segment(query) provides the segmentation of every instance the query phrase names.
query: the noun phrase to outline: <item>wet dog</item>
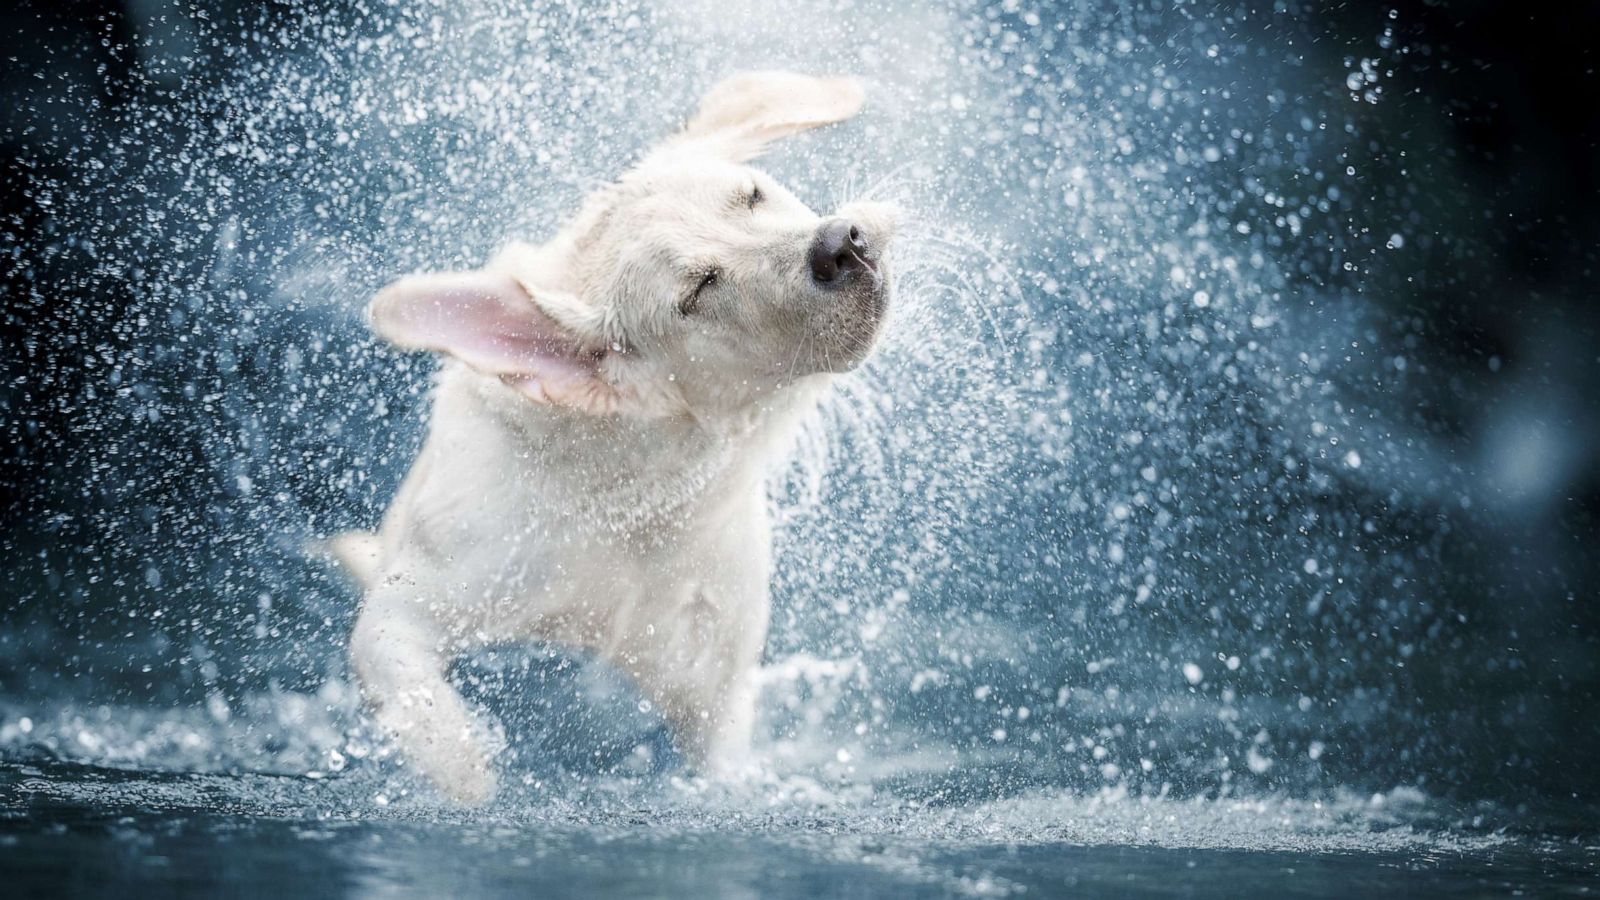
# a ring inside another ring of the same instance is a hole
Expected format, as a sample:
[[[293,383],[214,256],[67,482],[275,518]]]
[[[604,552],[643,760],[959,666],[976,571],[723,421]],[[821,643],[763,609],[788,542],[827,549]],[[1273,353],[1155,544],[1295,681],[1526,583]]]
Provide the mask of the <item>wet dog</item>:
[[[496,792],[492,732],[445,677],[453,657],[489,644],[544,640],[594,653],[629,675],[662,712],[686,761],[701,771],[723,770],[748,750],[755,713],[756,677],[768,626],[770,550],[764,479],[831,378],[861,363],[874,346],[887,307],[893,214],[881,204],[857,203],[821,218],[767,175],[744,164],[777,139],[851,117],[863,103],[860,87],[850,80],[773,72],[740,75],[715,86],[686,125],[617,181],[589,197],[574,219],[544,245],[511,244],[480,270],[407,276],[379,293],[369,308],[373,330],[396,347],[432,351],[443,356],[426,443],[376,533],[336,537],[334,551],[366,588],[351,644],[353,667],[376,721],[413,765],[458,803],[482,803]]]

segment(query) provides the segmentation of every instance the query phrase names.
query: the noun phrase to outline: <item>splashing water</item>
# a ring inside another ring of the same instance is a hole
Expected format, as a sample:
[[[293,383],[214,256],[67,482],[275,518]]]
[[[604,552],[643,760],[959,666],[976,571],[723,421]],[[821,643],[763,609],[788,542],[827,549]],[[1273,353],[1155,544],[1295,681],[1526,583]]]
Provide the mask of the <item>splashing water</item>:
[[[5,786],[41,809],[235,810],[258,819],[311,820],[323,840],[354,841],[343,821],[396,823],[419,842],[444,823],[480,829],[481,845],[523,853],[503,830],[543,829],[545,855],[626,837],[633,825],[750,851],[865,866],[886,880],[939,892],[1006,893],[1031,883],[1015,866],[963,854],[979,847],[1107,844],[1292,853],[1540,853],[1507,837],[1522,782],[1474,740],[1518,724],[1467,696],[1518,666],[1463,596],[1450,535],[1473,528],[1481,484],[1396,402],[1418,377],[1412,318],[1388,316],[1368,295],[1394,286],[1430,236],[1369,184],[1369,118],[1407,47],[1384,18],[1347,63],[1316,45],[1317,23],[1300,11],[1162,4],[799,3],[776,17],[760,3],[415,2],[325,11],[290,4],[218,20],[190,11],[145,46],[146,81],[102,133],[73,144],[70,176],[39,172],[31,191],[52,210],[47,231],[24,239],[47,261],[20,304],[48,310],[57,337],[28,345],[31,379],[8,393],[6,429],[52,460],[53,493],[27,511],[32,536],[10,537],[0,727]],[[762,164],[817,208],[868,195],[905,208],[896,309],[880,353],[823,404],[773,488],[778,562],[760,745],[766,763],[737,787],[681,776],[655,712],[614,673],[546,647],[490,652],[457,667],[457,681],[506,723],[510,794],[477,819],[439,808],[362,720],[342,659],[356,596],[303,549],[311,539],[374,522],[420,442],[431,363],[379,350],[358,317],[367,297],[396,273],[478,264],[509,236],[540,238],[686,115],[698,93],[725,73],[772,66],[861,75],[870,97],[861,119],[787,144]],[[57,431],[17,414],[52,397]],[[52,276],[71,282],[73,304],[45,295]]]

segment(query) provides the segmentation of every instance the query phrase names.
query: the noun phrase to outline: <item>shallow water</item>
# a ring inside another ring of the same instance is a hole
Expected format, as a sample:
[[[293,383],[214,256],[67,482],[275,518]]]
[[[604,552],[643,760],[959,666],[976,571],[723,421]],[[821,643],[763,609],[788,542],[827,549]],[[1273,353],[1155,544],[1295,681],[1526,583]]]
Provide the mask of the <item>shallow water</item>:
[[[62,891],[82,896],[501,896],[816,897],[898,896],[1347,897],[1383,893],[1406,897],[1588,896],[1600,888],[1600,846],[1579,841],[1454,831],[1377,817],[1356,808],[1338,809],[1284,801],[1188,801],[1054,796],[953,808],[883,801],[851,806],[713,812],[699,803],[629,791],[588,802],[505,803],[485,814],[465,815],[415,807],[351,808],[339,782],[274,776],[198,776],[45,763],[0,765],[0,879],[24,896]]]

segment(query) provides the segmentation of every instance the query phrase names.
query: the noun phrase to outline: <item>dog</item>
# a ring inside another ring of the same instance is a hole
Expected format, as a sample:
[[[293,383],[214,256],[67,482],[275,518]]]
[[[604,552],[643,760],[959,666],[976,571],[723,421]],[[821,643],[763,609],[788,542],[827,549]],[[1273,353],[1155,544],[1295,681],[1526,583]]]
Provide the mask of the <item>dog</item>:
[[[896,227],[893,207],[861,201],[822,218],[766,174],[746,165],[777,139],[851,118],[864,102],[855,79],[763,72],[738,75],[715,85],[686,124],[617,180],[588,197],[575,217],[542,246],[511,242],[481,269],[407,276],[378,293],[367,310],[372,330],[398,348],[441,354],[427,439],[375,534],[348,533],[331,541],[334,553],[365,589],[349,646],[353,670],[372,718],[410,764],[455,803],[481,805],[496,795],[495,734],[445,677],[453,658],[491,644],[546,641],[596,655],[629,676],[660,711],[687,766],[710,775],[734,770],[748,754],[755,719],[757,676],[768,627],[771,550],[764,481],[831,380],[865,361],[878,339],[892,294],[888,250]]]

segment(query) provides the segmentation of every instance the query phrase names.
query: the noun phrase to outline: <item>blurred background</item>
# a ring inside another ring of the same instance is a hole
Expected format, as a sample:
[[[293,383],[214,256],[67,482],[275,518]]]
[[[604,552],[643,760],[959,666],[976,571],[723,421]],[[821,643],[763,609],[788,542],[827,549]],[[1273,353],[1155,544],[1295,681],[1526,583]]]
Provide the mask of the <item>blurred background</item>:
[[[872,97],[861,120],[782,149],[765,163],[818,208],[867,190],[907,206],[902,312],[883,354],[825,409],[775,490],[780,527],[768,741],[796,763],[924,790],[993,797],[1037,785],[1183,795],[1418,790],[1454,803],[1592,825],[1600,775],[1588,759],[1600,736],[1600,581],[1594,549],[1600,489],[1597,311],[1600,7],[1466,2],[1032,4],[807,2],[776,21],[757,5],[618,3],[10,2],[0,72],[0,572],[0,754],[176,769],[304,771],[348,740],[354,721],[342,650],[358,597],[305,547],[313,538],[375,522],[421,438],[431,362],[378,348],[359,321],[365,297],[403,271],[475,264],[510,234],[537,238],[672,126],[717,77],[754,66],[859,72]],[[526,767],[622,766],[662,740],[649,715],[596,715],[599,678],[629,711],[626,687],[552,652],[466,663],[461,676],[524,737]]]

